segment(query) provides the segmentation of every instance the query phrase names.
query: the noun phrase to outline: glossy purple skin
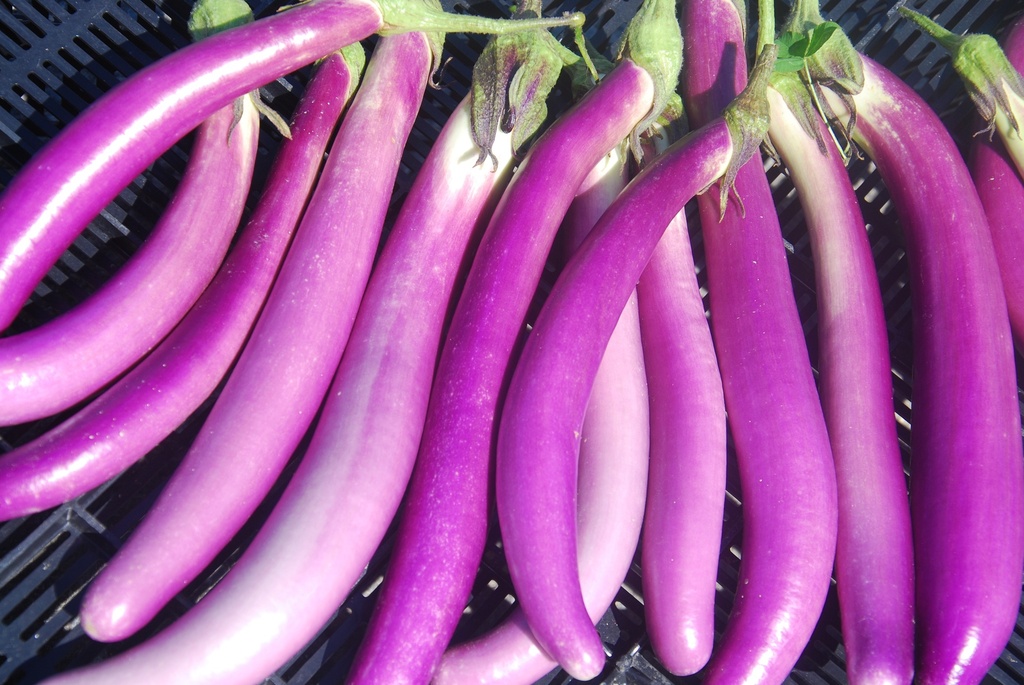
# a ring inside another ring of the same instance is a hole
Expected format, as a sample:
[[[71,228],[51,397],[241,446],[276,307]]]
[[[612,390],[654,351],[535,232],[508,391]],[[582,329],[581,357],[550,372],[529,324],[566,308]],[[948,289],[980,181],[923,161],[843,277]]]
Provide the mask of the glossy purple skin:
[[[247,105],[243,119],[232,131],[233,107],[222,108],[201,126],[182,179],[155,228],[132,258],[92,295],[70,311],[34,329],[0,339],[0,425],[14,425],[46,417],[73,406],[114,380],[160,342],[183,318],[213,278],[223,260],[240,221],[251,182],[257,150],[259,122],[255,107]]]
[[[635,126],[653,105],[653,83],[648,73],[629,61],[619,65],[572,110],[561,117],[533,146],[505,192],[482,239],[454,314],[436,373],[423,436],[389,568],[368,631],[349,676],[350,683],[419,683],[429,679],[452,635],[467,600],[486,543],[496,417],[509,371],[509,364],[556,231],[578,187],[594,165]]]
[[[346,352],[304,459],[264,527],[224,579],[191,610],[153,640],[107,663],[106,671],[93,673],[94,678],[135,677],[137,682],[154,682],[149,674],[170,669],[164,681],[184,682],[188,662],[231,653],[240,666],[229,678],[221,674],[202,682],[241,683],[261,681],[310,641],[344,601],[380,543],[400,501],[414,460],[448,302],[468,242],[482,225],[479,219],[508,175],[473,163],[468,108],[463,104],[448,121],[410,191],[368,285]],[[512,156],[507,136],[504,151],[495,150],[507,172]]]
[[[578,556],[582,591],[592,621],[597,622],[614,599],[632,563],[643,521],[650,433],[647,387],[635,296],[630,298],[610,339],[595,379],[582,428],[578,490]],[[475,684],[530,685],[559,665],[538,646],[522,611],[518,607],[498,627],[470,641],[446,651],[431,682],[435,685]],[[626,182],[622,172],[591,173],[594,185],[581,192],[571,206],[562,229],[570,250],[575,249]]]
[[[303,209],[328,142],[347,99],[351,75],[338,53],[325,58],[309,83],[290,127],[292,138],[282,144],[257,207],[214,280],[175,330],[150,354],[118,382],[69,419],[37,439],[0,457],[0,521],[15,518],[64,503],[103,483],[149,452],[178,426],[214,391],[240,350],[263,303]]]
[[[914,611],[913,548],[907,487],[893,413],[893,385],[885,315],[875,265],[862,214],[843,161],[834,146],[823,156],[777,93],[770,90],[771,116],[770,136],[798,192],[807,223],[814,258],[819,324],[819,385],[836,467],[839,505],[836,574],[848,678],[851,683],[911,683],[914,669]]]
[[[856,98],[859,119],[854,139],[876,163],[896,207],[905,237],[913,297],[914,356],[911,493],[916,575],[917,683],[979,683],[1004,648],[1018,619],[1024,563],[1024,463],[1013,348],[1003,291],[987,221],[963,159],[940,121],[916,93],[880,65],[864,57],[866,87]]]
[[[372,0],[314,0],[291,9],[211,37],[177,50],[120,84],[80,115],[24,167],[0,197],[0,331],[11,323],[37,283],[79,232],[136,176],[169,147],[215,111],[241,95],[377,31],[384,19]]]
[[[970,153],[970,171],[989,224],[1002,279],[1012,331],[1018,348],[1024,347],[1024,241],[1021,234],[1021,219],[1024,215],[1024,184],[1003,143],[999,139],[991,140],[984,136],[974,138]]]
[[[1024,242],[1021,229],[1024,212],[1024,181],[1001,140],[982,134],[973,138],[969,160],[970,170],[989,223],[1003,282],[1012,331],[1019,349],[1024,345]],[[1019,71],[1024,70],[1024,17],[1020,17],[1011,27],[1002,46],[1007,57]]]
[[[704,683],[726,685],[783,682],[811,636],[828,592],[836,547],[837,513],[835,472],[827,432],[795,299],[776,211],[759,155],[741,167],[735,186],[746,210],[743,218],[733,197],[723,220],[719,220],[718,189],[698,198],[707,263],[712,331],[716,346],[740,480],[743,521],[740,569],[734,604],[724,633],[709,663]],[[692,124],[699,124],[719,112],[746,83],[740,19],[731,0],[688,0],[683,6],[684,48],[683,98]]]
[[[87,591],[80,615],[87,634],[104,641],[117,640],[135,632],[208,564],[239,529],[266,495],[312,422],[337,369],[366,286],[404,146],[416,116],[430,70],[430,51],[422,34],[406,34],[382,39],[368,65],[366,74],[338,132],[305,213],[253,331],[203,427],[184,460],[144,520]]]
[[[659,661],[673,674],[689,675],[701,670],[710,657],[714,639],[715,596],[721,546],[726,484],[726,415],[721,377],[697,279],[685,216],[680,212],[667,229],[639,281],[638,289],[642,332],[651,399],[651,460],[642,554],[644,610],[647,632]]]
[[[591,386],[607,342],[627,300],[668,224],[690,198],[724,173],[734,148],[725,120],[716,120],[680,142],[637,176],[610,207],[559,276],[534,325],[515,368],[501,416],[497,447],[495,493],[505,556],[517,598],[540,645],[573,677],[586,680],[600,675],[604,659],[603,645],[583,602],[576,556],[576,507],[577,459],[582,423]]]

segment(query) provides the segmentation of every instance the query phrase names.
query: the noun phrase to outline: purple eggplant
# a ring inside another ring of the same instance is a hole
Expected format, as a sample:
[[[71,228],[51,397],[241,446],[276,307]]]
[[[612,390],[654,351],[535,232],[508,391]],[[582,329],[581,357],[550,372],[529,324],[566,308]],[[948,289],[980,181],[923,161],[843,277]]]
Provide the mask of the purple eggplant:
[[[851,683],[911,683],[913,676],[914,632],[913,550],[909,500],[893,412],[893,388],[885,316],[876,269],[863,218],[840,151],[829,138],[820,119],[813,134],[806,131],[778,91],[770,90],[771,140],[797,189],[807,222],[814,260],[818,300],[819,374],[823,407],[836,467],[838,494],[838,539],[835,569],[848,676]]]
[[[972,141],[969,162],[970,171],[987,217],[1003,283],[1011,326],[1018,350],[1024,348],[1024,242],[1021,229],[1024,215],[1024,183],[1019,172],[1002,141],[978,137]]]
[[[580,431],[589,392],[607,340],[630,294],[667,226],[689,199],[721,177],[727,194],[735,169],[754,153],[767,125],[751,138],[734,113],[751,111],[742,106],[762,99],[773,60],[772,56],[758,71],[759,77],[737,107],[681,140],[640,173],[618,197],[562,271],[533,326],[514,371],[502,411],[498,437],[495,491],[503,544],[516,595],[538,642],[571,676],[585,680],[598,676],[604,664],[603,646],[583,603],[576,557],[575,499]]]
[[[409,683],[426,681],[435,669],[461,615],[486,543],[496,417],[509,373],[511,359],[558,226],[584,177],[609,150],[623,140],[652,107],[655,86],[648,72],[630,60],[624,60],[570,111],[559,118],[530,149],[503,195],[475,255],[440,356],[421,443],[390,562],[370,624],[348,679],[353,683]]]
[[[1021,252],[1021,225],[1019,209],[1024,191],[1020,187],[1024,181],[1024,138],[1021,131],[1024,118],[1024,77],[1020,74],[1024,63],[1024,18],[1019,18],[1009,26],[1002,48],[993,36],[986,34],[955,35],[928,17],[902,6],[898,10],[951,54],[953,68],[960,77],[984,124],[972,144],[971,170],[988,219],[1004,286],[1012,330],[1019,348],[1024,342],[1024,258]]]
[[[701,670],[710,657],[714,639],[715,595],[721,545],[726,485],[726,415],[721,377],[695,269],[685,214],[681,212],[670,224],[640,278],[638,288],[641,327],[651,400],[651,442],[650,471],[641,561],[646,629],[655,653],[669,672],[687,676]]]
[[[138,528],[87,590],[80,615],[86,632],[101,641],[119,640],[135,632],[205,567],[240,528],[263,499],[313,421],[342,356],[376,252],[404,144],[418,110],[432,64],[432,54],[424,34],[414,33],[381,39],[367,66],[365,77],[341,125],[306,210],[253,332],[188,454]]]
[[[778,683],[784,680],[809,640],[822,609],[829,588],[836,546],[837,512],[835,472],[827,431],[795,299],[776,211],[760,157],[755,157],[741,168],[734,188],[742,203],[730,203],[723,219],[714,196],[698,199],[706,255],[712,331],[721,370],[730,430],[733,438],[740,481],[743,521],[740,568],[733,609],[707,669],[706,684]],[[717,114],[746,82],[743,21],[732,0],[688,0],[683,4],[684,50],[683,95],[691,125],[699,125]]]
[[[511,169],[510,136],[500,136],[491,147],[499,170],[477,165],[467,106],[463,103],[451,117],[417,177],[385,245],[361,303],[350,340],[310,444],[297,471],[265,525],[229,573],[201,602],[154,639],[93,669],[89,682],[206,683],[250,683],[266,677],[306,644],[341,605],[379,545],[397,509],[412,468],[449,299],[467,248]]]
[[[988,222],[963,159],[939,118],[914,91],[883,67],[864,57],[865,86],[855,98],[858,122],[853,138],[876,164],[893,199],[905,238],[912,290],[914,361],[910,497],[914,540],[917,644],[916,681],[923,684],[978,683],[1002,652],[1016,624],[1021,600],[1021,575],[1024,570],[1024,456],[1012,342],[1005,299]]]
[[[259,312],[307,200],[329,139],[356,81],[340,54],[336,53],[321,61],[301,100],[290,129],[292,138],[282,144],[257,207],[216,277],[186,317],[158,347],[124,377],[81,410],[44,435],[0,457],[0,520],[15,518],[61,504],[106,481],[146,454],[192,413],[213,392],[238,354]]]
[[[978,113],[984,121],[983,133],[987,133],[990,140],[996,133],[1006,147],[1020,174],[1024,175],[1024,79],[1020,71],[1024,62],[1024,18],[1019,18],[1009,25],[1003,47],[993,35],[981,33],[955,34],[928,17],[902,5],[897,8],[900,14],[915,23],[919,29],[934,40],[951,55],[953,69],[961,79]]]
[[[0,197],[0,313],[0,330],[11,322],[38,281],[83,228],[116,194],[165,150],[211,114],[249,91],[379,30],[383,19],[376,2],[369,0],[315,0],[288,11],[206,38],[172,53],[125,81],[83,112],[21,170]]]
[[[578,519],[579,525],[578,552],[581,586],[592,621],[596,622],[611,604],[633,560],[643,520],[649,444],[648,397],[635,296],[630,298],[608,343],[589,398],[581,436]],[[487,633],[446,651],[432,680],[435,685],[462,683],[493,684],[534,683],[559,665],[538,646],[521,610],[516,609],[503,623]],[[569,253],[576,248],[625,184],[625,165],[620,149],[607,156],[585,180],[567,214],[562,228]]]
[[[178,324],[214,277],[230,245],[243,212],[256,158],[259,124],[257,111],[244,95],[242,118],[234,124],[234,106],[223,107],[199,127],[186,171],[155,228],[132,258],[100,289],[72,310],[34,329],[0,339],[0,425],[12,425],[46,417],[73,406],[105,386],[145,355]]]
[[[126,185],[175,142],[218,109],[247,92],[377,32],[426,31],[471,31],[500,33],[531,28],[567,25],[581,26],[584,16],[578,13],[564,17],[513,22],[444,13],[427,3],[405,0],[309,0],[269,17],[213,35],[168,55],[126,80],[84,111],[22,169],[0,197],[0,331],[9,325],[44,274],[87,223]]]
[[[1024,214],[1024,171],[1024,144],[1019,136],[1001,135],[997,141],[990,136],[978,135],[972,142],[969,167],[988,220],[1003,282],[1012,330],[1019,349],[1024,347],[1024,250],[1021,231]],[[1020,17],[1010,26],[1003,44],[1006,58],[1018,72],[1024,69],[1024,17]],[[1012,157],[1007,144],[1016,148]],[[1005,126],[999,128],[1000,132],[1007,130]]]

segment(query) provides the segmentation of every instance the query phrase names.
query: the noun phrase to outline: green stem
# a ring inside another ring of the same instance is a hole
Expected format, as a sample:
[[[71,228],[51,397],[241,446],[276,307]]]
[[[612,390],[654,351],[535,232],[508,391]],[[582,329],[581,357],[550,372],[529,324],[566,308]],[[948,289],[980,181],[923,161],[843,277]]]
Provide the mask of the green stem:
[[[786,30],[793,31],[799,33],[805,33],[813,29],[814,26],[821,24],[824,20],[821,14],[819,0],[796,0],[790,12]]]
[[[963,37],[953,33],[934,21],[924,15],[902,6],[897,9],[901,15],[917,24],[919,28],[951,53],[955,53],[958,48],[965,42]]]
[[[765,46],[769,44],[774,43],[776,30],[774,0],[758,0],[758,30],[756,50],[755,54],[760,54]]]
[[[499,19],[469,15],[449,13],[428,6],[424,3],[414,2],[407,0],[377,0],[384,18],[383,27],[378,33],[384,35],[414,31],[427,32],[462,33],[476,33],[502,35],[523,31],[561,27],[579,28],[584,24],[586,17],[582,12],[567,13],[560,17],[520,19]]]
[[[720,202],[720,219],[725,216],[730,190],[739,203],[741,216],[745,213],[742,200],[735,192],[734,184],[740,167],[755,155],[767,136],[770,122],[767,95],[779,48],[771,41],[757,55],[746,85],[739,95],[727,106],[723,114],[733,140],[734,154],[721,181]]]
[[[580,56],[584,63],[591,77],[595,83],[600,80],[600,75],[589,53],[582,27],[576,27],[574,30],[574,41]]]

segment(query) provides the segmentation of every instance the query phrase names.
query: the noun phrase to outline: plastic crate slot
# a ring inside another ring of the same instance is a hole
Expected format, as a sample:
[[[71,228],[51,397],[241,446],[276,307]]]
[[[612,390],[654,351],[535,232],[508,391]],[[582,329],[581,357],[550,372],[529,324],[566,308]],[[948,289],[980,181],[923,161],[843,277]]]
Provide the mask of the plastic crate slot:
[[[41,24],[50,22],[44,22],[38,21],[42,18],[33,10],[31,3],[27,3],[22,0],[9,0],[8,4],[11,11],[11,15],[20,25],[26,29],[37,38],[45,38],[47,34],[47,30]]]

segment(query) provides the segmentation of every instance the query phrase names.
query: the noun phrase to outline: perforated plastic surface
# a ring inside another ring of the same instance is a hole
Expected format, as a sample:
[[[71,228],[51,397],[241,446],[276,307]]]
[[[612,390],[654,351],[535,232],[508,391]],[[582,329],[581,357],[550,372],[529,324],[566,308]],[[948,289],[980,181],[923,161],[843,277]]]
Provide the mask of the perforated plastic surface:
[[[185,611],[224,575],[270,509],[281,486],[216,561],[141,634],[123,644],[104,645],[88,640],[75,618],[84,587],[132,531],[184,453],[205,412],[205,407],[141,462],[115,480],[60,508],[0,525],[0,684],[21,685],[116,653],[153,634]],[[0,187],[11,177],[48,138],[102,92],[146,64],[187,42],[185,24],[189,3],[184,0],[4,0],[0,14]],[[188,141],[172,149],[139,178],[85,231],[37,289],[12,330],[32,328],[81,300],[132,254],[154,224],[182,172]],[[906,25],[889,19],[890,1],[841,0],[823,4],[825,16],[842,24],[860,49],[894,70],[931,103],[963,146],[970,138],[970,106],[943,53]],[[885,299],[891,344],[896,414],[905,457],[909,460],[911,367],[910,306],[898,226],[885,187],[869,162],[857,162],[850,168],[866,219]],[[362,581],[326,627],[268,683],[334,683],[344,676],[370,613],[390,543],[386,540]],[[620,683],[691,683],[700,678],[672,678],[659,665],[645,636],[640,568],[637,562],[600,627],[611,659],[602,681]],[[396,193],[396,208],[444,120],[468,88],[469,70],[482,44],[480,39],[450,36],[441,90],[429,92],[405,156]],[[799,204],[790,182],[774,168],[769,173],[788,248],[794,286],[812,357],[816,357],[816,319],[813,268]],[[512,589],[500,550],[492,538],[456,641],[480,632],[499,621],[510,609]],[[845,683],[844,654],[834,591],[829,598],[815,635],[789,680],[793,683]],[[1016,0],[929,0],[914,5],[956,31],[998,32],[1024,5]],[[599,48],[610,45],[641,0],[593,0],[582,7],[553,4],[547,10],[581,9],[589,15],[588,35]],[[728,499],[718,602],[718,628],[724,627],[735,589],[742,522],[739,501]],[[1024,629],[1020,620],[1011,641],[986,683],[1024,683]],[[290,112],[305,79],[302,72],[265,87],[266,99],[283,112]],[[0,453],[28,441],[55,424],[59,417],[0,430]],[[258,175],[263,175],[277,140],[276,135],[264,131]],[[473,11],[498,15],[505,12],[487,0],[471,0]],[[268,0],[251,3],[258,14],[275,9]],[[566,675],[556,671],[543,682],[569,683]],[[699,232],[694,234],[695,248],[701,265]]]

